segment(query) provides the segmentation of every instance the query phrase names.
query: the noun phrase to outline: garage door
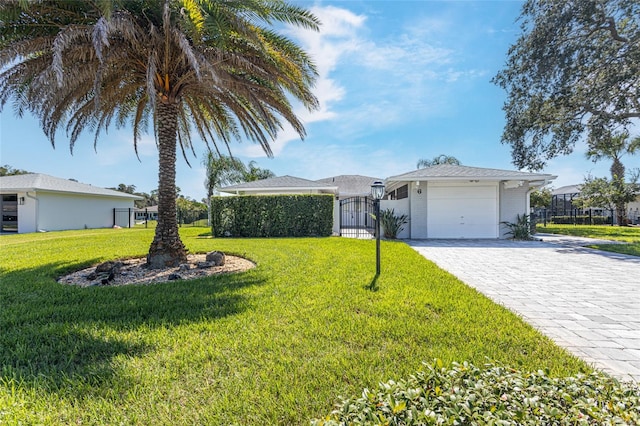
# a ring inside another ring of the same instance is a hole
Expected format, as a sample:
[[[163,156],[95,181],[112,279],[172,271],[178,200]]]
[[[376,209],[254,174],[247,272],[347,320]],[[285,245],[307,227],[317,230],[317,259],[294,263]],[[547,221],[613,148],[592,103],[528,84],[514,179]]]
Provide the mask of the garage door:
[[[498,238],[498,215],[497,186],[488,186],[429,186],[427,193],[427,230],[429,238]]]

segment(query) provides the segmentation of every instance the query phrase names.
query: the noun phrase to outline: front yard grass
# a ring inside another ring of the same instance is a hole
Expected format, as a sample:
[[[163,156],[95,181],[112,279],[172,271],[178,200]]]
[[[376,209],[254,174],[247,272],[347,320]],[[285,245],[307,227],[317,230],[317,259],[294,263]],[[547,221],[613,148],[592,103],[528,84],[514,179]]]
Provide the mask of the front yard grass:
[[[261,425],[268,424],[309,424],[310,419],[329,413],[340,396],[360,394],[363,388],[375,388],[378,383],[409,376],[437,357],[445,363],[469,361],[479,366],[490,360],[528,371],[546,370],[554,377],[591,371],[589,366],[564,351],[512,313],[479,294],[399,242],[382,241],[382,274],[375,278],[375,242],[340,238],[272,239],[210,239],[205,228],[183,228],[180,235],[191,252],[218,250],[250,258],[259,266],[246,273],[155,285],[81,288],[58,284],[55,280],[64,273],[106,260],[144,256],[152,239],[153,229],[135,229],[70,231],[0,237],[0,424],[142,424],[146,425],[219,424]]]
[[[636,227],[627,227],[600,225],[569,225],[547,224],[546,226],[538,225],[537,228],[538,232],[542,232],[593,238],[616,241],[626,242],[628,244],[606,244],[590,245],[587,247],[618,253],[640,256],[640,228]]]

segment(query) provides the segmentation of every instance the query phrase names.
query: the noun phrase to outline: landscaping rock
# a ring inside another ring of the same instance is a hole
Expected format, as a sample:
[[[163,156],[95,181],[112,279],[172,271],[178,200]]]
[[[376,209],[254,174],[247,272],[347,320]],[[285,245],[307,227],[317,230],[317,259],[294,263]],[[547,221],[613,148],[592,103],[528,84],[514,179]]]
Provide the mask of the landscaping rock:
[[[198,262],[197,261],[196,266],[198,269],[206,269],[210,268],[215,267],[215,264],[212,262]]]
[[[225,263],[225,254],[221,252],[217,251],[213,251],[206,254],[206,261],[214,264],[214,266],[223,266]]]
[[[118,273],[123,264],[122,262],[117,262],[110,261],[97,265],[97,266],[95,270],[96,274],[106,273],[109,274],[114,273],[114,274]]]
[[[190,265],[188,264],[180,264],[178,270],[181,272],[185,272],[190,270]]]
[[[176,273],[171,273],[167,278],[167,280],[171,281],[176,280],[181,280],[182,278],[182,276],[180,274]]]

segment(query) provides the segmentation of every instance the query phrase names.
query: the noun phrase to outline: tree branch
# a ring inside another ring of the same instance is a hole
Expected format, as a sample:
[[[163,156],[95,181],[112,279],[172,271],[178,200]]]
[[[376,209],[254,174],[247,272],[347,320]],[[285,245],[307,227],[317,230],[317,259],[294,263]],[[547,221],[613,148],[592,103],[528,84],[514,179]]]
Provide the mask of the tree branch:
[[[607,17],[602,20],[600,25],[594,28],[589,34],[590,35],[598,31],[603,30],[608,30],[610,33],[612,38],[617,41],[624,43],[628,43],[630,39],[624,38],[626,37],[621,36],[616,27],[614,17]]]

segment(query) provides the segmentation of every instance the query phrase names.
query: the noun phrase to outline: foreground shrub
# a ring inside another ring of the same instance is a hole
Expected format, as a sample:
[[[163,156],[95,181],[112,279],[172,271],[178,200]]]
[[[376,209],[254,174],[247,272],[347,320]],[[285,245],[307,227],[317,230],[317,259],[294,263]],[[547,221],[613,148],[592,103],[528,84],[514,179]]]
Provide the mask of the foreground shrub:
[[[404,229],[404,225],[408,223],[408,214],[396,215],[394,209],[386,209],[380,212],[381,220],[381,225],[384,231],[384,237],[390,239],[396,239],[398,234]]]
[[[525,214],[522,215],[518,214],[516,218],[516,222],[512,223],[507,221],[500,222],[510,230],[505,235],[510,235],[512,239],[517,240],[532,240],[531,231],[531,224],[529,215]]]
[[[425,370],[404,380],[381,383],[376,393],[365,389],[360,398],[343,399],[328,417],[311,421],[315,426],[354,425],[587,425],[640,425],[640,390],[637,385],[621,383],[601,373],[562,378],[551,378],[541,371],[534,373],[525,373],[505,367],[489,364],[481,369],[467,363],[455,364],[446,369],[438,359],[431,365],[425,365]]]

